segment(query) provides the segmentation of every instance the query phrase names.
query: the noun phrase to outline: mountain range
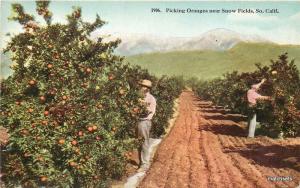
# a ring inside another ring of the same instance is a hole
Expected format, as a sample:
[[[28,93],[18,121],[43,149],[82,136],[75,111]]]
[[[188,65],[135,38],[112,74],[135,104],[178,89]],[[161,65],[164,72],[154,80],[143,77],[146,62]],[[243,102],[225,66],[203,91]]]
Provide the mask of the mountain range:
[[[159,52],[186,51],[194,51],[209,50],[217,52],[220,51],[226,51],[233,48],[235,46],[240,43],[262,43],[275,44],[257,35],[246,35],[227,29],[222,28],[218,28],[206,32],[198,36],[194,37],[168,37],[151,35],[139,34],[120,34],[116,33],[111,36],[104,35],[100,33],[95,33],[92,37],[92,39],[96,39],[98,37],[104,37],[103,43],[104,42],[119,38],[123,41],[121,43],[115,51],[116,54],[124,56],[130,56],[142,54],[146,54]],[[8,56],[1,53],[1,70],[0,78],[5,78],[13,72],[9,67],[11,65],[11,61]]]
[[[237,44],[241,42],[258,43],[271,43],[271,42],[257,35],[247,35],[243,34],[227,29],[219,28],[208,31],[204,33],[199,36],[193,37],[166,37],[150,35],[140,34],[120,34],[116,33],[112,39],[119,38],[123,41],[116,50],[116,54],[127,56],[147,53],[158,52],[180,51],[201,50],[205,50],[222,51],[227,50],[231,48]]]

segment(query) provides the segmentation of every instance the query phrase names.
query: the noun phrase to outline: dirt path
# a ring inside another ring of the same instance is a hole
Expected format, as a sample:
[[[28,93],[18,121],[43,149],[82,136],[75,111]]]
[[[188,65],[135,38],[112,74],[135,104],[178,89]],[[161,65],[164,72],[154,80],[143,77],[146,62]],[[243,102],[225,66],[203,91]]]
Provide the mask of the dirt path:
[[[300,161],[300,139],[273,140],[266,137],[260,137],[253,139],[249,139],[245,138],[246,132],[244,126],[240,121],[245,118],[235,114],[230,114],[222,109],[214,107],[208,102],[200,101],[190,92],[186,91],[181,94],[180,98],[179,115],[172,130],[159,147],[153,163],[146,176],[140,184],[140,188],[180,188],[193,187],[198,188],[207,187],[211,188],[216,187],[250,188],[257,187],[267,188],[278,187],[297,187],[300,181],[300,166],[298,165]],[[268,177],[280,177],[293,178],[288,181],[276,181],[268,180]]]

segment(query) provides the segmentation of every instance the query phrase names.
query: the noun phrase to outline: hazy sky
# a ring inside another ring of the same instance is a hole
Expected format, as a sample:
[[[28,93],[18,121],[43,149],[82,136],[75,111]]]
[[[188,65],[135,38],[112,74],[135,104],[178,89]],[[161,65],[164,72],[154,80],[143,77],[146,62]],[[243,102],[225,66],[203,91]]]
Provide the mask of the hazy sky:
[[[82,7],[83,15],[83,20],[93,20],[98,13],[103,20],[109,22],[101,30],[101,32],[114,34],[115,33],[127,34],[134,33],[142,33],[154,35],[168,36],[187,37],[198,36],[207,31],[216,28],[225,28],[245,34],[250,34],[259,35],[267,39],[283,44],[300,44],[300,2],[272,2],[268,1],[264,2],[169,2],[162,2],[158,1],[154,2],[114,2],[92,1],[53,1],[50,5],[50,10],[54,13],[53,22],[65,22],[65,15],[72,11],[72,6],[78,6]],[[198,13],[169,13],[165,12],[166,8],[184,9],[185,10],[189,8],[201,10],[206,9],[246,9],[260,9],[264,11],[267,9],[278,9],[279,13],[249,14],[251,13],[208,13],[204,14]],[[7,18],[11,13],[11,3],[16,1],[2,1],[1,2],[1,49],[8,39],[5,35],[8,32],[16,33],[20,32],[21,28],[19,24],[15,22],[8,21]],[[35,2],[31,1],[20,1],[24,6],[25,10],[35,15],[38,21],[44,22],[39,17],[35,11]],[[157,13],[151,12],[151,8],[158,8],[163,12]]]

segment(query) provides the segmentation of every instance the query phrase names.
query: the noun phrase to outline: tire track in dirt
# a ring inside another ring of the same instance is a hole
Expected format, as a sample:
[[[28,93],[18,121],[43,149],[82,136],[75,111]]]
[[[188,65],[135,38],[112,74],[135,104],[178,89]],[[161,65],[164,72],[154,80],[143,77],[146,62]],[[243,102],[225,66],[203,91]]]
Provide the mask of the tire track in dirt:
[[[245,138],[246,132],[245,127],[237,122],[238,116],[229,113],[225,110],[212,106],[211,103],[198,100],[192,93],[186,91],[181,94],[180,98],[179,115],[172,130],[159,146],[153,162],[146,176],[138,187],[145,188],[182,188],[189,187],[194,188],[209,187],[221,187],[246,188],[259,187],[263,188],[282,187],[296,187],[300,179],[300,172],[283,163],[275,164],[283,158],[278,155],[281,154],[285,157],[293,156],[297,157],[298,153],[293,154],[293,149],[300,148],[300,141],[295,139],[283,141],[273,140],[269,138],[263,137],[252,139]],[[282,181],[276,182],[267,180],[267,176],[277,177],[284,176],[292,176],[294,181]]]

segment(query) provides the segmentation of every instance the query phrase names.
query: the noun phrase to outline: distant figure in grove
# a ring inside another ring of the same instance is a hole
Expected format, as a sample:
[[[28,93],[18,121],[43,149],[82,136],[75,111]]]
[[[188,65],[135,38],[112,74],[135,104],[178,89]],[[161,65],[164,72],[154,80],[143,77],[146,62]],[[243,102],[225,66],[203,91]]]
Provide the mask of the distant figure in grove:
[[[268,96],[263,96],[257,93],[257,92],[261,86],[266,80],[267,79],[262,79],[260,83],[252,85],[250,89],[247,92],[247,97],[249,108],[248,123],[249,130],[248,135],[248,137],[253,138],[255,134],[256,124],[256,112],[255,108],[257,103],[257,100],[268,100],[272,99]]]
[[[145,117],[141,117],[137,127],[138,129],[138,136],[139,136],[143,137],[144,141],[142,147],[140,151],[140,171],[144,171],[148,169],[150,164],[149,165],[150,159],[150,151],[149,153],[150,145],[150,132],[152,123],[151,121],[156,110],[156,100],[150,93],[150,89],[152,86],[152,82],[148,80],[142,80],[142,81],[138,83],[141,85],[141,91],[144,97],[144,101],[143,101],[146,105],[148,113]]]

